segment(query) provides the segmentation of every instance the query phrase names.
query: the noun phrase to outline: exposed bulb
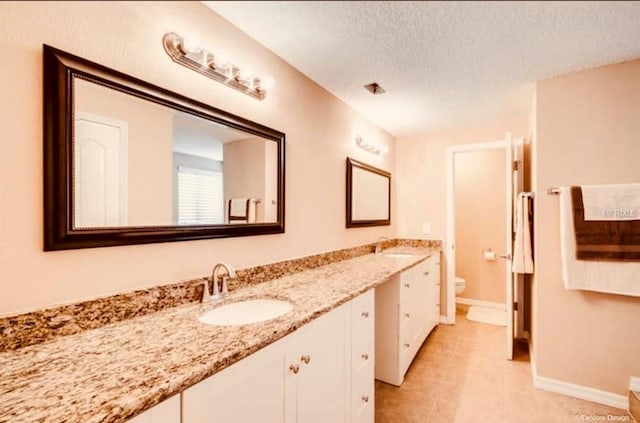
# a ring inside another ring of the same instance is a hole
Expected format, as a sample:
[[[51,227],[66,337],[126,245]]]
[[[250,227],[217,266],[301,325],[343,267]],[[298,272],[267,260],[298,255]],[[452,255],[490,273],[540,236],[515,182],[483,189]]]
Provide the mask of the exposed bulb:
[[[190,36],[185,36],[180,43],[178,47],[185,54],[198,53],[202,50],[200,37],[196,35]]]
[[[253,88],[253,78],[252,73],[249,69],[245,68],[240,68],[238,72],[237,79],[239,83],[249,88]]]
[[[227,55],[225,51],[219,51],[214,55],[210,66],[215,70],[224,73],[228,73],[229,65],[229,60]]]

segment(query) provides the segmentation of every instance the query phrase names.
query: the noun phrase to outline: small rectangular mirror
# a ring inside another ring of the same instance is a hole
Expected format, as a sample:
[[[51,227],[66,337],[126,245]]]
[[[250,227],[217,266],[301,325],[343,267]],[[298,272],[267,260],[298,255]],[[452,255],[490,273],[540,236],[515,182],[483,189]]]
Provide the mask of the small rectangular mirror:
[[[385,171],[347,157],[346,215],[346,228],[354,227],[377,226],[390,225],[390,206],[391,174]]]

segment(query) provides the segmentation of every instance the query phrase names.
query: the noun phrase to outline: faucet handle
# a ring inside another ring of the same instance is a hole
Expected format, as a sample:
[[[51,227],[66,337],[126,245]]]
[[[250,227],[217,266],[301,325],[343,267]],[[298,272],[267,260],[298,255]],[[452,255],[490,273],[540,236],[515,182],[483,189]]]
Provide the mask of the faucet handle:
[[[206,278],[204,278],[203,281],[203,289],[201,302],[203,302],[204,303],[208,301],[210,297],[209,288],[209,280]]]
[[[220,290],[220,294],[226,294],[229,292],[228,285],[228,281],[231,277],[227,275],[223,275],[222,278],[222,286]]]

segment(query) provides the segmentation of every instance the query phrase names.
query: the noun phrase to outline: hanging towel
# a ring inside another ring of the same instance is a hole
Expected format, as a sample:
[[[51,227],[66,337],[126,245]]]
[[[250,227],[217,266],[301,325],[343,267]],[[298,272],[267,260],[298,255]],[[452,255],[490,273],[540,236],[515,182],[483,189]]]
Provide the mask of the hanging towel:
[[[640,262],[624,261],[602,261],[580,260],[576,259],[576,243],[571,193],[570,187],[563,187],[559,189],[560,213],[560,232],[562,269],[563,281],[566,289],[585,290],[640,297]]]
[[[592,206],[595,202],[588,203],[583,201],[583,195],[584,187],[571,187],[571,194],[573,213],[573,220],[576,239],[576,258],[583,260],[611,260],[640,261],[640,220],[629,220],[628,217],[637,217],[640,207],[632,206],[635,200],[640,206],[640,189],[636,198],[631,194],[629,189],[622,189],[606,191],[607,196],[602,194],[602,190],[598,188],[597,199],[608,198],[605,202],[599,202],[597,206]],[[586,212],[591,207],[594,215],[602,214],[603,219],[586,221]],[[622,220],[615,219],[615,215],[620,215]],[[621,206],[622,202],[628,206]]]
[[[516,205],[516,225],[515,230],[514,253],[512,268],[512,273],[533,273],[534,266],[533,265],[530,228],[529,205],[529,197],[523,193],[519,193]]]
[[[580,186],[584,208],[584,221],[640,221],[640,183],[634,183],[632,184],[602,185],[590,185]]]
[[[228,223],[256,223],[256,205],[258,201],[256,199],[246,198],[234,198],[229,200],[228,207]]]

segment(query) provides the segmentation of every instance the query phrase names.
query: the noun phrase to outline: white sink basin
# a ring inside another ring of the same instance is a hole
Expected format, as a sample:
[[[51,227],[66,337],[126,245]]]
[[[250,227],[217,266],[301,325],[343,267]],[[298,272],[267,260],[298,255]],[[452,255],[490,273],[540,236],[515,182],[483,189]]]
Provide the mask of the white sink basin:
[[[200,322],[211,325],[228,326],[244,325],[261,322],[274,319],[292,310],[293,306],[290,302],[271,299],[257,299],[236,302],[217,307],[200,315],[199,318]]]
[[[386,257],[397,258],[405,258],[414,256],[414,254],[403,252],[391,252],[382,254]]]

